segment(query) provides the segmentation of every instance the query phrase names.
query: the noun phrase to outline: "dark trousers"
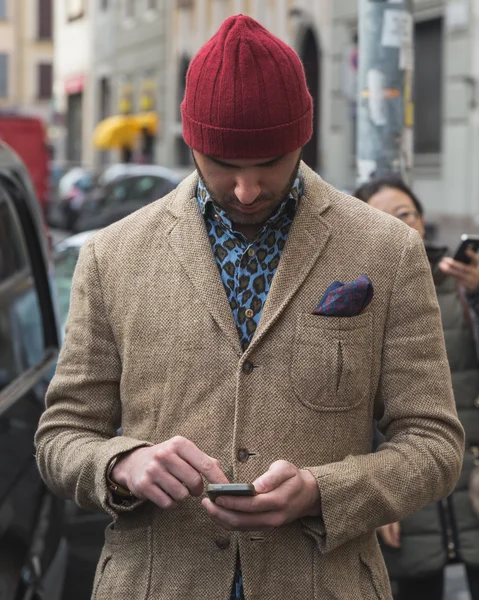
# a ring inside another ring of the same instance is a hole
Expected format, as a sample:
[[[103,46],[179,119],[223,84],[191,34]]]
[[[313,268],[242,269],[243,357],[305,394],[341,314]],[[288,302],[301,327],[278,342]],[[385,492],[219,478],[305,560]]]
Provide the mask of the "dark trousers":
[[[413,579],[403,579],[397,581],[398,589],[397,600],[443,600],[444,584],[444,569],[438,572],[430,574],[424,577]],[[479,568],[466,567],[467,579],[472,600],[479,600]]]

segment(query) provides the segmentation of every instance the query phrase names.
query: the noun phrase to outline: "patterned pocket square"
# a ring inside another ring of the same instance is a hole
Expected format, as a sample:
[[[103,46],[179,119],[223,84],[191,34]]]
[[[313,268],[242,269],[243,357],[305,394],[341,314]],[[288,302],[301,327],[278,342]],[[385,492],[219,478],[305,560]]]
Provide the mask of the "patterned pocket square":
[[[329,286],[320,302],[313,312],[313,314],[318,315],[338,317],[351,317],[359,315],[370,303],[374,294],[373,284],[369,278],[364,274],[351,282],[345,284],[337,280]]]

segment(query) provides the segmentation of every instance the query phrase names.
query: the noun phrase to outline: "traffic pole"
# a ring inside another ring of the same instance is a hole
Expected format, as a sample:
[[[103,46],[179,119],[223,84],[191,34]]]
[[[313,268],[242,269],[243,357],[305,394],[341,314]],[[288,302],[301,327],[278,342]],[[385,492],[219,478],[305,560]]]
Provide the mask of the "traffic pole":
[[[399,176],[409,183],[413,160],[414,104],[413,95],[414,55],[413,37],[414,33],[414,24],[412,12],[412,0],[359,0],[359,56],[357,142],[357,183],[361,184],[373,179],[395,175]]]

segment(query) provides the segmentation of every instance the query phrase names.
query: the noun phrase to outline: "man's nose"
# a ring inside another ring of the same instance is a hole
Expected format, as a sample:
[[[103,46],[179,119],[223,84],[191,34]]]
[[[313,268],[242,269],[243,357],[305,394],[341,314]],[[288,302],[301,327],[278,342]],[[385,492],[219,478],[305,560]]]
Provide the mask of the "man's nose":
[[[247,177],[238,177],[236,181],[235,190],[235,194],[237,198],[242,204],[247,205],[252,204],[261,193],[261,189],[257,181],[251,178]]]

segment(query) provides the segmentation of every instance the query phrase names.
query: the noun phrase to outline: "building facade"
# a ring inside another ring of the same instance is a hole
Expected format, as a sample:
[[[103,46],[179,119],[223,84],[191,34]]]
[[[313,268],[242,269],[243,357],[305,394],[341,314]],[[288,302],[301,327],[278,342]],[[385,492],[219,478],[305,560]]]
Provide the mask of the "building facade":
[[[415,190],[425,205],[426,215],[440,227],[443,237],[449,234],[451,246],[457,242],[458,231],[471,231],[478,225],[466,216],[479,214],[479,94],[479,0],[414,0],[415,35],[415,165],[413,177]],[[354,49],[357,26],[357,0],[334,0],[331,4],[330,40],[329,55],[331,76],[324,81],[331,108],[330,119],[324,131],[324,146],[328,148],[325,175],[331,183],[351,189],[355,182],[354,142],[355,136],[355,101],[347,84],[355,81],[351,69],[351,53]]]
[[[54,97],[56,120],[56,158],[69,165],[93,165],[93,151],[91,140],[94,122],[93,87],[92,79],[93,49],[93,14],[97,0],[56,0],[54,20],[55,51],[54,70]]]
[[[160,115],[160,127],[156,140],[155,162],[172,167],[191,166],[191,156],[182,139],[180,111],[188,65],[193,56],[228,16],[243,13],[254,17],[296,50],[303,61],[309,86],[315,102],[315,133],[305,152],[305,161],[338,188],[349,190],[354,188],[356,177],[355,150],[358,52],[357,47],[357,0],[114,0],[58,0],[55,94],[58,104],[65,113],[69,139],[69,155],[90,164],[119,160],[114,152],[105,155],[94,150],[91,138],[95,125],[109,115],[155,110]],[[461,222],[459,218],[479,214],[479,100],[479,0],[414,0],[416,44],[415,61],[416,111],[414,184],[431,220],[449,225],[454,215],[460,227],[471,229],[475,225],[471,219]],[[10,37],[0,35],[1,43],[7,43]]]
[[[53,23],[52,0],[0,0],[0,111],[16,114],[23,114],[41,117],[45,121],[46,125],[50,124],[52,113],[51,105],[53,72]]]

